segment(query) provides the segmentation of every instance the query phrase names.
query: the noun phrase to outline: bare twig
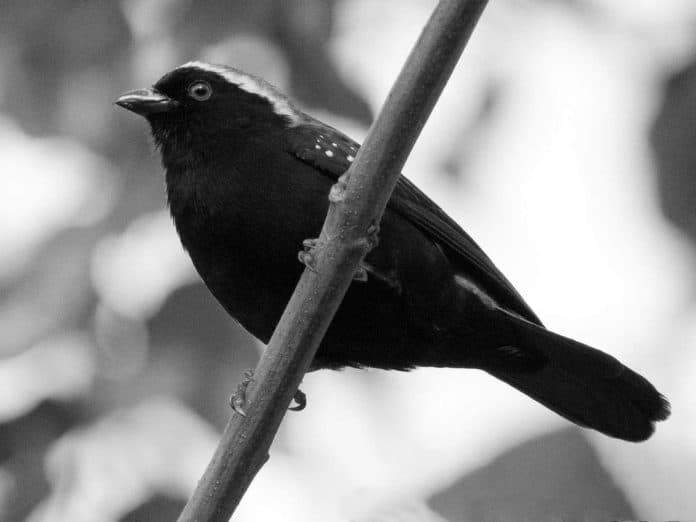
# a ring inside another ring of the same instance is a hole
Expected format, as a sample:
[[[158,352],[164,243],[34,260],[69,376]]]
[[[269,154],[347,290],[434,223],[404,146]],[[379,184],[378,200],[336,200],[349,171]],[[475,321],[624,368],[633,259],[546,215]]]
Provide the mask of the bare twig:
[[[203,477],[180,517],[179,522],[227,521],[230,517],[255,475],[268,458],[268,451],[280,423],[345,293],[360,262],[370,247],[368,229],[379,221],[407,157],[472,32],[487,0],[441,0],[419,38],[349,171],[346,184],[340,183],[332,189],[330,208],[316,247],[312,252],[315,262],[314,270],[305,270],[255,372],[255,379],[247,389],[246,416],[233,415]]]

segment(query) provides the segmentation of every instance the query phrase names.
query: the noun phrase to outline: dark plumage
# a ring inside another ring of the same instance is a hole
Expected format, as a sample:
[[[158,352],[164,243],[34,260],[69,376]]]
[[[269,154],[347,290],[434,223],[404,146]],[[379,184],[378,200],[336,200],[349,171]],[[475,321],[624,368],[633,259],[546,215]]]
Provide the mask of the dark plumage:
[[[403,176],[395,189],[382,220],[379,245],[366,256],[367,282],[353,282],[313,362],[313,369],[364,366],[404,370],[419,366],[481,368],[574,422],[629,441],[648,439],[654,429],[653,422],[668,417],[668,404],[649,382],[607,354],[549,331],[476,243],[444,212]],[[148,118],[165,167],[168,200],[177,230],[205,284],[226,310],[257,338],[267,342],[304,268],[296,259],[304,239],[317,237],[327,211],[329,190],[355,157],[359,145],[345,135],[297,110],[283,95],[262,80],[230,68],[195,62],[177,68],[148,89],[125,94],[116,103]]]

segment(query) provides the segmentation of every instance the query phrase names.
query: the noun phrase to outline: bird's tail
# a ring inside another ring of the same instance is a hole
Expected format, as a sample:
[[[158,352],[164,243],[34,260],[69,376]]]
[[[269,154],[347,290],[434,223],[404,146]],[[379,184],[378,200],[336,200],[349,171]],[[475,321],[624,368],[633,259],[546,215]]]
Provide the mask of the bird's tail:
[[[508,346],[499,346],[486,358],[480,367],[499,379],[509,384],[562,416],[579,425],[595,429],[610,436],[630,441],[646,440],[654,431],[654,422],[666,419],[669,414],[669,404],[650,382],[605,353],[555,333],[502,310],[495,310],[495,323],[502,327],[505,340],[510,342]]]

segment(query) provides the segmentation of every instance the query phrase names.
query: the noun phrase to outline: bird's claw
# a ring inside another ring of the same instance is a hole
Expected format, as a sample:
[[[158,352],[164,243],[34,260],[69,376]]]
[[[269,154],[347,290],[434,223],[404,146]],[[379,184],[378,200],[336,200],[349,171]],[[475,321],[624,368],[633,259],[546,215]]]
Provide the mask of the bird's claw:
[[[307,402],[306,394],[298,388],[295,393],[293,399],[297,406],[292,406],[287,409],[295,411],[301,411],[305,409]]]
[[[243,374],[243,380],[238,386],[236,391],[230,398],[229,403],[232,409],[241,416],[246,417],[247,414],[244,408],[246,401],[246,394],[249,384],[254,381],[254,370],[246,370]]]
[[[311,272],[316,272],[316,260],[313,251],[317,246],[319,241],[316,237],[311,239],[305,239],[303,242],[303,250],[298,252],[298,260],[308,268]]]
[[[316,263],[314,256],[310,252],[300,251],[298,254],[298,260],[308,268],[311,272],[316,272],[315,262]]]
[[[307,239],[303,240],[303,246],[306,252],[307,251],[316,248],[319,242],[318,238],[309,238],[311,239]]]

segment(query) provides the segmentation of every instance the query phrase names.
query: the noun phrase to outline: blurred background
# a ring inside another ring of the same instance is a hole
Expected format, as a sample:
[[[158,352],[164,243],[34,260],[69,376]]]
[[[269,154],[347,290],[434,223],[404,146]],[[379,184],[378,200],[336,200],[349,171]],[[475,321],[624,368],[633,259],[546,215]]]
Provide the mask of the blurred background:
[[[646,444],[630,444],[577,428],[480,371],[422,369],[409,373],[373,371],[318,372],[305,377],[308,409],[286,416],[270,455],[234,518],[238,521],[534,521],[683,520],[696,518],[696,397],[691,388],[696,375],[696,4],[691,0],[635,1],[607,0],[492,0],[452,79],[404,170],[479,241],[550,328],[608,351],[650,378],[672,402],[673,415]],[[175,234],[166,209],[162,172],[144,121],[111,105],[122,91],[151,84],[176,65],[194,59],[230,64],[268,78],[314,115],[362,139],[435,2],[427,0],[121,0],[1,0],[0,5],[0,499],[0,521],[167,521],[175,518],[203,470],[230,412],[226,402],[245,369],[254,366],[263,347],[226,316],[198,279]]]

